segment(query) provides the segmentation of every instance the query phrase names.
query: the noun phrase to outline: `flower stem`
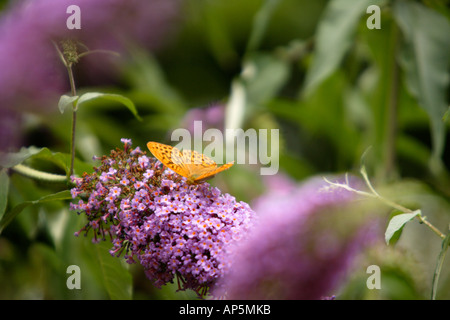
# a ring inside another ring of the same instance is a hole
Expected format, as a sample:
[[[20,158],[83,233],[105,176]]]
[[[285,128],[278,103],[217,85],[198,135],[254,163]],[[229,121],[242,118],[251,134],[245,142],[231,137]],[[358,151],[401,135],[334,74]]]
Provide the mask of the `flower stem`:
[[[74,103],[73,107],[72,118],[72,123],[71,144],[71,157],[69,174],[68,175],[69,177],[73,175],[74,166],[75,154],[75,141],[76,123],[77,115],[76,113],[77,111]],[[76,90],[74,78],[72,68],[70,64],[67,67],[69,78],[72,96],[76,96]]]
[[[385,204],[390,207],[398,210],[405,213],[412,213],[412,210],[390,200],[384,197],[377,193],[371,184],[364,167],[361,168],[361,173],[367,185],[371,192],[370,193],[352,188],[348,183],[348,180],[345,184],[343,183],[338,183],[332,182],[325,178],[324,179],[326,182],[334,186],[342,188],[360,195],[377,199]],[[446,236],[437,228],[428,221],[427,221],[425,217],[420,214],[419,213],[416,217],[420,222],[424,224],[429,228],[437,235],[442,239],[445,239]]]
[[[81,58],[90,54],[97,53],[104,53],[113,55],[117,57],[120,57],[120,54],[114,51],[110,50],[104,50],[99,49],[95,50],[90,50],[79,54],[78,57],[79,58]]]
[[[391,50],[392,50],[389,68],[391,71],[386,104],[387,107],[386,118],[384,154],[385,154],[384,163],[384,172],[385,178],[392,179],[395,168],[396,156],[396,145],[397,131],[399,94],[400,82],[399,74],[400,70],[397,60],[398,53],[399,33],[398,27],[394,24],[391,36]]]
[[[407,213],[412,213],[413,211],[411,209],[407,208],[379,195],[372,186],[365,170],[365,167],[361,167],[361,174],[362,174],[367,186],[368,186],[374,196],[387,205],[402,212]],[[444,239],[445,235],[440,231],[436,227],[426,220],[426,217],[425,217],[420,214],[416,216],[415,216],[420,222],[424,224],[428,227],[436,234],[441,238]]]

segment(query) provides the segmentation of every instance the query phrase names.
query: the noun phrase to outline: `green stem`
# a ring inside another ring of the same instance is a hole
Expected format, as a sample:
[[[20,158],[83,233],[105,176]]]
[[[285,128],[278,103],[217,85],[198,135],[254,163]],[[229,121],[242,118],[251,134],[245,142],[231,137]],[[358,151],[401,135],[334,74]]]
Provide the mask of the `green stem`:
[[[98,49],[94,50],[90,50],[79,54],[78,57],[79,58],[81,58],[90,54],[97,53],[104,53],[113,55],[117,57],[120,57],[120,54],[114,51],[110,50],[105,50]]]
[[[278,0],[266,0],[256,14],[253,20],[251,31],[247,45],[246,51],[246,55],[257,49],[263,39],[263,37],[269,25],[270,20],[280,1]]]
[[[357,190],[349,186],[348,181],[346,184],[338,183],[334,183],[324,178],[326,182],[332,185],[342,188],[360,195],[377,199],[385,204],[390,207],[406,213],[410,213],[414,212],[410,209],[396,203],[378,194],[372,186],[365,171],[364,166],[361,170],[361,174],[363,175],[365,181],[371,192],[372,193]],[[419,214],[416,217],[420,222],[424,224],[429,228],[437,235],[442,239],[445,239],[446,236],[437,228],[428,221],[427,222],[426,217]]]
[[[443,241],[441,251],[438,257],[438,258],[435,270],[433,277],[431,295],[431,300],[436,300],[437,289],[440,275],[442,270],[442,268],[444,261],[450,242],[450,225],[449,227],[449,232]]]
[[[361,169],[361,173],[365,181],[367,186],[368,186],[372,193],[372,197],[378,198],[381,201],[387,205],[402,212],[409,213],[410,213],[414,212],[410,209],[396,203],[378,194],[372,186],[369,179],[364,167]],[[420,222],[424,224],[428,227],[436,234],[441,238],[444,239],[445,235],[438,229],[436,227],[426,220],[426,217],[425,217],[420,214],[415,217],[420,221]]]
[[[75,142],[76,122],[77,116],[76,112],[77,112],[75,105],[73,107],[72,119],[72,123],[71,144],[71,154],[70,169],[68,175],[69,179],[73,174],[74,167],[75,153]],[[76,96],[76,90],[73,72],[70,64],[67,67],[69,78],[72,96]]]
[[[394,202],[379,195],[375,196],[387,205],[393,208],[406,213],[411,213],[414,212],[410,209],[400,205]],[[426,217],[420,214],[414,217],[421,221],[419,222],[424,224],[428,227],[437,235],[442,239],[444,239],[445,235],[437,228],[428,221],[427,222]]]
[[[64,175],[53,174],[45,172],[40,171],[26,166],[21,164],[18,164],[11,168],[18,173],[36,180],[44,181],[49,182],[66,182],[68,178]]]
[[[442,232],[429,222],[426,219],[426,217],[419,215],[415,217],[421,220],[419,221],[429,227],[432,231],[440,237],[440,238],[445,239],[446,236]]]
[[[398,53],[399,33],[398,27],[394,24],[391,36],[391,47],[392,49],[390,65],[389,69],[392,70],[390,80],[386,104],[387,108],[385,134],[385,147],[384,170],[385,178],[392,178],[395,169],[396,155],[396,148],[397,124],[398,119],[397,115],[398,111],[399,88],[400,84],[399,79],[399,66],[397,60]]]

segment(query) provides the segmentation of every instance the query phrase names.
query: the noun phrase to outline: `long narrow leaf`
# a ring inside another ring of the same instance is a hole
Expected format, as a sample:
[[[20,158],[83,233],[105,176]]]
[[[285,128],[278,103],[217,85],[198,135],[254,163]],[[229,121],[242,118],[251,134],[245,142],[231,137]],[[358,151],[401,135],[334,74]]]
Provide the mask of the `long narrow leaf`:
[[[445,144],[445,125],[442,119],[448,107],[446,100],[449,81],[448,69],[450,58],[450,24],[446,18],[435,11],[427,8],[419,3],[408,1],[396,1],[393,8],[394,15],[405,37],[405,44],[402,49],[402,53],[400,61],[405,74],[405,78],[408,88],[428,114],[430,118],[433,144],[433,154],[435,158],[439,158],[443,152]]]
[[[9,211],[4,214],[0,221],[0,235],[5,227],[19,214],[26,208],[30,206],[39,204],[52,201],[58,201],[72,199],[71,194],[69,190],[65,190],[54,194],[47,195],[37,200],[30,201],[26,201],[22,203],[17,205]]]
[[[260,44],[265,33],[267,29],[271,18],[277,6],[280,2],[280,0],[266,0],[262,7],[257,13],[254,18],[253,22],[251,35],[250,35],[247,47],[247,53],[257,49]]]
[[[111,299],[116,300],[128,300],[132,298],[132,278],[128,269],[124,264],[123,260],[110,255],[109,250],[111,247],[111,242],[100,242],[95,245],[98,260],[103,282],[108,293]]]
[[[354,35],[361,17],[366,14],[367,7],[371,5],[379,5],[383,3],[383,0],[332,0],[329,3],[319,23],[315,44],[315,54],[313,63],[307,74],[304,91],[307,95],[314,90],[318,85],[335,71],[341,62],[345,54],[350,48],[352,44]]]
[[[438,258],[433,278],[432,285],[431,299],[434,300],[436,299],[437,288],[439,279],[443,264],[445,256],[449,246],[450,242],[450,231],[445,238],[442,243],[442,248],[438,257]]]

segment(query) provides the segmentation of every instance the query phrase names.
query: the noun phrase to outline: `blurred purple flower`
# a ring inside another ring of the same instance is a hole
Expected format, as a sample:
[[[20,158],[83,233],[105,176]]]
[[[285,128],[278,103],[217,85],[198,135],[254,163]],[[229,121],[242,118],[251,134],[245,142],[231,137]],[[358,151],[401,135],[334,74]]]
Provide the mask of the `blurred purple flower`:
[[[282,173],[278,173],[274,175],[269,175],[261,176],[263,183],[266,188],[265,193],[272,196],[275,194],[285,194],[291,192],[296,189],[297,185],[294,180],[293,180],[286,175]],[[264,201],[263,196],[259,200]]]
[[[213,188],[207,183],[192,186],[186,185],[186,180],[163,166],[154,158],[149,158],[137,148],[132,150],[130,140],[123,140],[125,149],[112,151],[109,157],[103,156],[101,165],[90,175],[86,174],[81,178],[73,178],[76,185],[72,190],[72,197],[82,197],[76,204],[71,205],[72,209],[85,213],[89,223],[80,231],[94,231],[94,240],[104,239],[108,234],[113,244],[110,254],[119,256],[124,250],[128,262],[133,263],[135,257],[141,263],[147,276],[158,288],[177,277],[180,290],[191,288],[201,296],[229,269],[228,247],[244,238],[253,225],[255,214],[245,202],[238,202],[230,194],[222,194],[219,189]]]
[[[160,47],[171,28],[178,13],[180,0],[34,0],[14,2],[8,10],[4,11],[0,19],[0,110],[7,109],[17,113],[25,111],[41,112],[56,111],[58,97],[69,89],[66,71],[58,57],[52,41],[57,42],[66,38],[77,40],[84,44],[90,49],[106,49],[124,53],[127,44],[135,43],[151,50]],[[111,57],[103,54],[95,54],[82,59],[79,74],[93,80],[98,72],[106,73],[111,78],[113,67]],[[78,5],[81,11],[81,30],[69,30],[66,26],[66,20],[71,15],[66,12],[69,5]],[[7,135],[6,128],[1,128],[0,136]]]
[[[228,299],[322,299],[329,296],[343,278],[355,256],[375,235],[368,223],[368,217],[362,217],[361,213],[350,209],[356,194],[346,190],[333,188],[321,179],[311,179],[301,186],[282,192],[265,194],[258,199],[253,207],[260,217],[259,223],[247,240],[237,246],[230,273],[221,279],[213,293],[215,297],[224,297]],[[359,182],[352,182],[354,187]]]
[[[17,113],[7,109],[0,109],[0,152],[8,150],[11,146],[15,146],[20,144],[21,135],[20,130],[20,115]]]
[[[215,103],[208,106],[201,108],[194,108],[189,110],[184,117],[182,126],[191,132],[191,134],[194,134],[194,121],[201,121],[203,133],[206,129],[215,128],[223,131],[224,129],[225,105],[219,103]]]

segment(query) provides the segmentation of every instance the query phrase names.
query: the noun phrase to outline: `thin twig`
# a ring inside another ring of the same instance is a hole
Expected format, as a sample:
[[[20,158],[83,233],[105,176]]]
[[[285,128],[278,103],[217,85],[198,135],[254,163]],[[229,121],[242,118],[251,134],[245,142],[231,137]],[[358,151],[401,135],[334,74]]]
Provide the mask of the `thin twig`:
[[[326,177],[323,178],[326,182],[334,186],[342,188],[360,195],[368,197],[375,198],[387,205],[402,212],[408,213],[412,213],[412,210],[394,202],[384,197],[377,193],[371,184],[369,180],[364,167],[360,170],[367,185],[371,192],[371,193],[366,192],[355,189],[350,186],[347,180],[346,184],[338,183],[329,181]],[[444,234],[427,220],[426,221],[426,217],[420,214],[416,216],[419,221],[424,224],[428,227],[443,240],[445,238],[445,234]]]

